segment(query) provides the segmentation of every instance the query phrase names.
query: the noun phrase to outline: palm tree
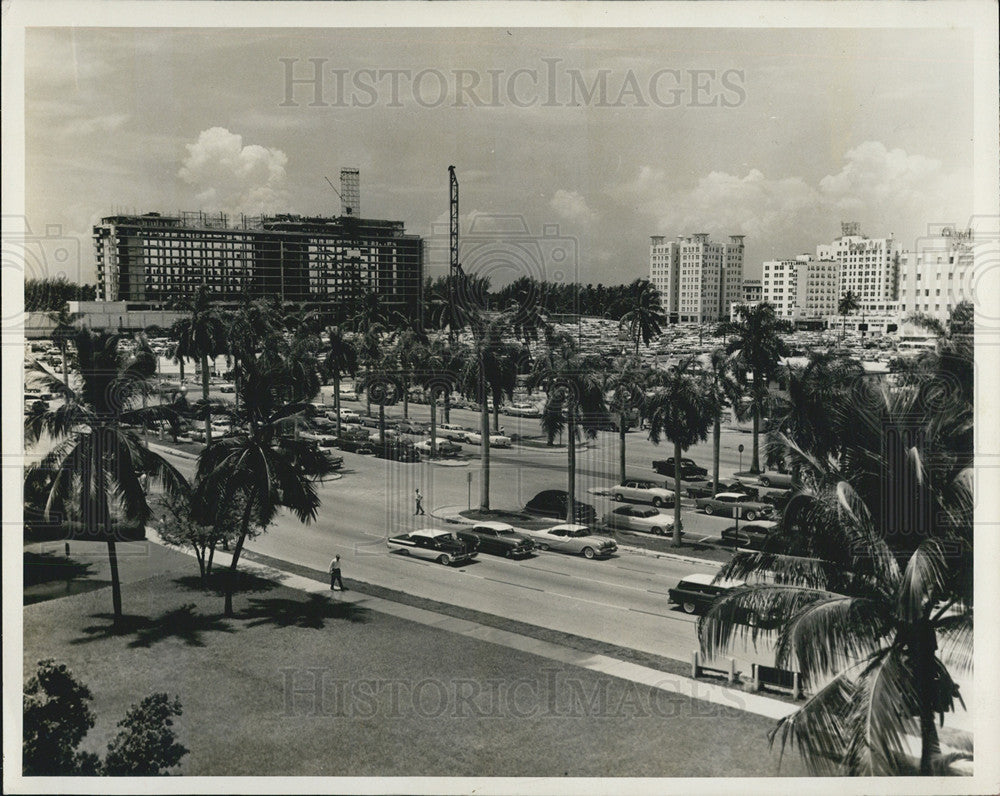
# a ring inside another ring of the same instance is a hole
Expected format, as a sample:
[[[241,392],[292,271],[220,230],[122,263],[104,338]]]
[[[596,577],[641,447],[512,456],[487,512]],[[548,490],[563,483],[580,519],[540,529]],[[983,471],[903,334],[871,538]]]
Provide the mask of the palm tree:
[[[235,408],[239,412],[241,390],[240,386],[247,363],[253,363],[265,340],[279,334],[281,329],[281,320],[277,304],[263,299],[248,299],[234,312],[225,315],[226,331],[234,376],[235,394]]]
[[[48,493],[46,513],[67,510],[76,505],[86,533],[104,538],[108,546],[115,628],[121,627],[122,605],[113,516],[118,511],[124,522],[145,524],[151,513],[139,475],[145,473],[151,480],[159,482],[168,493],[187,493],[187,483],[181,474],[163,458],[149,450],[137,434],[125,426],[142,425],[163,418],[176,425],[177,417],[170,407],[135,408],[132,403],[148,389],[148,381],[156,371],[155,357],[146,349],[128,357],[120,353],[118,335],[78,330],[74,340],[78,360],[80,384],[78,390],[36,365],[29,366],[30,376],[64,397],[64,404],[54,409],[34,413],[25,421],[25,440],[34,445],[45,432],[56,444],[33,469],[55,472]]]
[[[328,327],[328,349],[324,364],[333,381],[335,400],[336,424],[336,433],[338,437],[342,434],[341,417],[340,379],[344,375],[356,376],[358,369],[358,354],[354,344],[345,337],[339,326]]]
[[[783,533],[764,554],[739,553],[719,572],[719,578],[739,578],[749,583],[721,597],[698,625],[704,653],[714,656],[740,637],[756,638],[766,620],[775,623],[777,666],[798,665],[804,685],[818,688],[811,699],[772,730],[771,739],[795,745],[814,772],[871,775],[944,773],[949,761],[970,755],[942,756],[934,716],[953,710],[957,690],[948,668],[971,669],[973,584],[972,407],[959,393],[944,397],[929,379],[921,386],[892,387],[864,382],[865,395],[835,400],[827,416],[842,438],[836,452],[821,460],[809,447],[810,435],[792,427],[784,439],[789,455],[799,458],[811,485],[790,502],[783,519]],[[903,756],[907,734],[922,739],[917,770]]]
[[[620,484],[626,481],[626,433],[629,415],[637,410],[640,414],[645,411],[646,389],[649,380],[647,372],[642,368],[640,360],[635,356],[622,356],[615,363],[614,369],[606,381],[605,388],[613,391],[609,407],[612,413],[617,413],[619,417],[619,434]]]
[[[688,371],[693,359],[688,359],[671,371],[657,373],[655,379],[656,387],[654,393],[648,400],[647,410],[650,426],[649,439],[655,444],[659,444],[661,434],[674,444],[674,506],[673,545],[678,548],[681,544],[681,463],[682,453],[697,442],[705,440],[716,413],[716,405],[711,391],[707,389],[703,379],[698,379]]]
[[[395,350],[391,348],[382,352],[381,356],[369,360],[365,373],[360,382],[370,400],[374,399],[377,403],[379,408],[379,438],[380,444],[385,445],[385,406],[389,403],[395,401],[401,389],[397,356]]]
[[[856,312],[860,309],[860,304],[858,296],[848,289],[838,301],[838,312],[842,317],[842,322],[841,341],[843,341],[846,331],[846,319],[849,314]]]
[[[189,307],[190,315],[179,320],[174,328],[178,336],[177,357],[200,360],[202,373],[202,389],[205,408],[205,422],[206,444],[211,443],[212,437],[209,397],[210,372],[209,359],[227,353],[228,343],[225,324],[221,316],[213,306],[207,285],[201,285]]]
[[[599,357],[582,355],[571,337],[559,335],[553,339],[554,346],[542,357],[537,360],[527,382],[528,389],[542,388],[546,393],[546,410],[542,418],[542,427],[551,439],[555,430],[565,422],[567,430],[567,523],[575,522],[576,439],[579,427],[592,439],[608,416],[601,376],[602,364]]]
[[[408,323],[397,336],[395,344],[395,357],[399,364],[399,378],[403,401],[403,419],[409,419],[409,392],[413,379],[413,374],[418,364],[421,349],[427,342],[427,337],[419,326]]]
[[[662,327],[667,324],[668,318],[662,307],[659,291],[647,280],[637,280],[630,286],[633,302],[631,309],[621,317],[621,326],[629,330],[629,336],[634,342],[636,355],[638,355],[640,341],[648,348],[651,341],[662,333]]]
[[[720,323],[716,333],[732,337],[726,347],[727,353],[733,356],[734,361],[743,373],[749,373],[752,379],[749,391],[751,399],[750,407],[753,423],[752,458],[750,472],[756,474],[761,472],[759,450],[760,420],[770,404],[768,382],[777,375],[780,358],[788,355],[787,347],[779,334],[793,332],[793,327],[788,321],[778,318],[772,305],[765,302],[753,306],[741,305],[737,308],[738,320]]]
[[[712,495],[716,494],[718,490],[721,442],[721,421],[727,405],[731,405],[738,418],[742,417],[742,378],[732,357],[722,348],[711,351],[708,357],[708,368],[705,373],[707,390],[712,406],[713,426],[712,430],[713,448],[712,477]]]
[[[458,376],[454,366],[454,359],[452,347],[442,340],[434,340],[426,343],[418,348],[415,359],[417,368],[414,378],[416,382],[424,387],[428,396],[430,411],[430,435],[432,456],[437,455],[437,402],[439,394],[447,396],[454,390]]]
[[[491,318],[481,311],[469,314],[469,326],[472,332],[473,343],[463,360],[458,382],[460,389],[465,396],[479,403],[481,416],[480,430],[481,436],[481,511],[490,511],[490,421],[489,398],[502,392],[512,396],[517,372],[512,371],[508,359],[511,332],[507,318],[501,314]]]
[[[329,460],[311,441],[288,437],[283,432],[289,421],[302,415],[309,405],[302,403],[285,403],[285,396],[289,395],[284,372],[272,373],[272,362],[262,356],[244,363],[242,424],[239,431],[208,444],[199,457],[196,474],[200,501],[222,507],[241,501],[243,508],[226,584],[224,612],[226,616],[233,616],[233,600],[238,562],[246,540],[252,535],[252,527],[266,528],[282,507],[289,509],[301,522],[307,523],[316,518],[320,502],[314,482],[332,471]]]
[[[52,333],[52,339],[59,348],[62,360],[63,382],[69,386],[68,344],[75,338],[79,322],[83,316],[79,313],[69,313],[68,305],[64,304],[58,312],[50,312],[47,317],[55,323]]]

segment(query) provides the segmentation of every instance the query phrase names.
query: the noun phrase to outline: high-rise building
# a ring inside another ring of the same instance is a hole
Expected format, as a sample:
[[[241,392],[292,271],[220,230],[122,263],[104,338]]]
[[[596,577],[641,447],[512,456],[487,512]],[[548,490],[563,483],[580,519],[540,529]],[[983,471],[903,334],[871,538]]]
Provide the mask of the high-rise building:
[[[974,236],[972,230],[962,230],[949,226],[945,226],[916,241],[915,250],[902,252],[900,260],[899,314],[903,320],[915,313],[930,315],[943,323],[947,322],[954,306],[964,300],[972,300],[972,278]]]
[[[857,297],[862,311],[874,313],[892,312],[898,299],[899,279],[899,246],[892,237],[872,239],[862,235],[858,222],[843,222],[842,235],[830,244],[819,244],[816,251],[816,259],[823,261],[836,260],[840,265],[840,294],[850,291]]]
[[[807,254],[790,259],[763,262],[761,300],[773,305],[778,316],[787,320],[816,319],[836,312],[839,287],[839,262],[828,260],[815,260]]]
[[[225,214],[210,215],[201,212],[164,216],[157,213],[106,217],[93,229],[99,300],[126,302],[134,310],[167,309],[206,284],[220,304],[236,304],[248,297],[263,297],[332,307],[373,291],[389,311],[395,310],[411,318],[419,318],[423,271],[423,246],[421,237],[405,233],[404,222],[366,219],[346,215],[338,218],[289,215],[245,217],[231,224]]]
[[[660,291],[663,308],[672,322],[698,322],[715,321],[728,317],[730,303],[743,300],[743,268],[744,248],[743,235],[730,236],[730,243],[712,243],[707,232],[681,237],[667,242],[664,236],[652,236],[650,250],[650,281]]]
[[[760,301],[762,297],[762,280],[743,279],[742,288],[742,301],[746,303],[755,303]]]

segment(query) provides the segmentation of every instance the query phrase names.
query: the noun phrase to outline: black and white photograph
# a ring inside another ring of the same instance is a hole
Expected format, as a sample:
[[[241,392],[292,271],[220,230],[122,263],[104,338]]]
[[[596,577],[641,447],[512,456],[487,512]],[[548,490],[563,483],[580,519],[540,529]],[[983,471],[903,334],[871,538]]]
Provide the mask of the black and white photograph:
[[[3,780],[8,793],[997,793],[998,673],[1000,224],[997,3],[990,2],[428,3],[11,1],[3,3]]]

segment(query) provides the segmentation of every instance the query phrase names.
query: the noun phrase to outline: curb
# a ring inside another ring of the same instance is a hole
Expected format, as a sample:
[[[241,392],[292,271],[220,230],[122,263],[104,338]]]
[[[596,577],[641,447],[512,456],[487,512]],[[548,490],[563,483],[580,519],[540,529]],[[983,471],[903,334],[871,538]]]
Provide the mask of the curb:
[[[438,460],[428,459],[424,460],[429,464],[436,466],[449,467],[469,467],[469,460],[456,461]]]
[[[188,452],[153,443],[148,442],[147,447],[151,450],[188,459],[194,461],[198,461],[198,456]]]

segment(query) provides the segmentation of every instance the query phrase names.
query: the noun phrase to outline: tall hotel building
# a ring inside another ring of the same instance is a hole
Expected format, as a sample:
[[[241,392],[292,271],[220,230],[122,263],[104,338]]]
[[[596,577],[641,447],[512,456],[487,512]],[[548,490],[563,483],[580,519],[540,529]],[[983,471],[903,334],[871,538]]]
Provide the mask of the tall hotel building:
[[[763,262],[762,273],[762,300],[773,305],[778,316],[787,320],[814,319],[836,314],[840,287],[840,264],[834,260],[814,260],[808,255],[800,255],[794,259]]]
[[[650,250],[650,281],[660,292],[662,305],[671,322],[702,322],[719,320],[728,317],[730,303],[743,301],[743,274],[744,244],[742,235],[730,236],[730,243],[713,243],[705,232],[688,236],[681,236],[668,242],[664,236],[652,236]]]
[[[817,246],[817,260],[824,261],[836,260],[840,265],[840,294],[850,291],[857,297],[862,311],[874,314],[882,314],[895,311],[898,298],[900,254],[899,246],[893,238],[870,239],[860,234],[860,226],[857,222],[842,223],[842,235],[830,244]]]
[[[423,242],[420,236],[405,233],[403,222],[357,218],[349,209],[339,217],[306,217],[291,215],[243,217],[232,224],[225,214],[185,213],[169,216],[157,214],[107,216],[93,229],[99,300],[110,302],[126,302],[129,310],[167,310],[205,284],[221,304],[236,304],[248,297],[272,297],[282,301],[331,306],[373,291],[388,309],[419,319],[423,271]]]
[[[914,313],[930,315],[943,323],[947,322],[954,306],[964,300],[974,300],[973,289],[974,239],[972,230],[961,230],[946,226],[918,240],[914,251],[904,251],[901,256],[899,302],[899,313],[902,319]]]

